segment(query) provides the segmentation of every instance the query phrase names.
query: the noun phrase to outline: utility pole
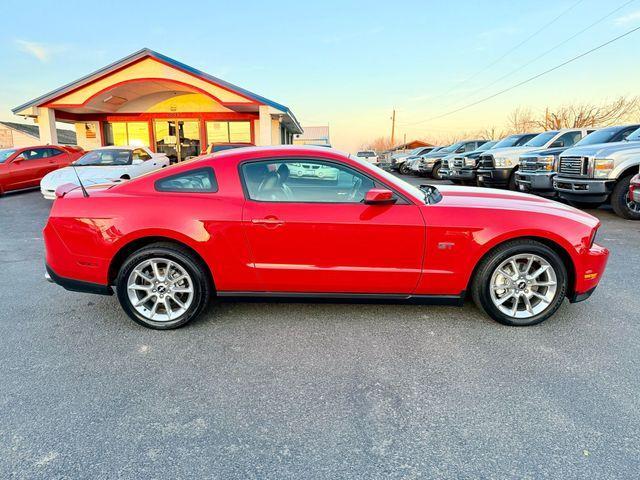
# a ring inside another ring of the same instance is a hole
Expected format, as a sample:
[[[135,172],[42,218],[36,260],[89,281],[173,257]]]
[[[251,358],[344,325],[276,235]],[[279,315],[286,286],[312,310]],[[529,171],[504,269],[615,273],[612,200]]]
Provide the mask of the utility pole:
[[[394,142],[395,134],[395,123],[396,113],[395,109],[393,109],[392,116],[391,121],[392,119],[391,136],[391,147],[393,148],[395,144]]]

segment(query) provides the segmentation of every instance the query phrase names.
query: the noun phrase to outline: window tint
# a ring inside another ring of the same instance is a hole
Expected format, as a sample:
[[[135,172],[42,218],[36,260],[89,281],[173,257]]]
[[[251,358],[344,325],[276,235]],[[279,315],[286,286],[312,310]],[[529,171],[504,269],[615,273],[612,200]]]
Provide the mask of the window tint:
[[[166,192],[203,193],[210,193],[219,191],[215,175],[213,169],[206,167],[180,173],[160,179],[155,182],[155,186],[156,190]]]
[[[582,133],[579,131],[575,132],[568,132],[562,135],[554,142],[563,141],[564,147],[568,147],[572,146],[579,141],[582,137]]]
[[[272,202],[329,203],[363,203],[366,192],[375,187],[375,182],[368,177],[346,166],[315,160],[288,160],[286,161],[271,161],[246,163],[242,167],[242,174],[249,198],[254,200]]]
[[[25,150],[20,154],[27,160],[32,160],[44,158],[47,156],[49,148],[43,148],[41,149],[29,149]]]
[[[131,164],[132,154],[131,150],[111,148],[109,149],[99,149],[87,153],[73,164],[77,166],[120,166]]]
[[[47,157],[52,157],[57,156],[63,153],[65,153],[60,150],[55,148],[49,148],[48,150]]]
[[[141,149],[137,149],[133,151],[133,160],[141,160],[145,161],[151,159],[151,157],[145,150]]]

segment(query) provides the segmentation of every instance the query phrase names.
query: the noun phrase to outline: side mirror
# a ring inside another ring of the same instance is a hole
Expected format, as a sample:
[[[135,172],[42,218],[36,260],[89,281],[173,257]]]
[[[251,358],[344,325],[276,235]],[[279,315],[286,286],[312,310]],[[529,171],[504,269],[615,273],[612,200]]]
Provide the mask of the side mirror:
[[[565,146],[564,141],[560,140],[558,140],[554,142],[550,145],[550,148],[560,148]]]
[[[394,198],[392,191],[386,189],[378,188],[374,188],[366,192],[365,196],[364,203],[368,205],[381,205],[392,204],[396,202],[396,198]]]
[[[15,163],[19,163],[25,160],[27,160],[26,159],[23,154],[21,154],[14,158],[13,162]]]
[[[455,153],[463,153],[465,151],[465,147],[463,146],[457,149]]]
[[[141,159],[133,159],[132,164],[135,165],[139,165],[143,163],[143,160]]]

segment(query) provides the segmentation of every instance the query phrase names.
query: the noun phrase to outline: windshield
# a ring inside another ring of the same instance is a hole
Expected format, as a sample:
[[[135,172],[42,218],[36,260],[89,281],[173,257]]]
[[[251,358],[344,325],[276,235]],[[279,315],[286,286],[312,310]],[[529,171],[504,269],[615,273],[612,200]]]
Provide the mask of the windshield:
[[[618,134],[619,130],[617,129],[603,129],[592,132],[585,137],[573,146],[581,146],[597,144],[610,142],[612,138]]]
[[[476,149],[474,152],[482,152],[490,149],[497,145],[498,142],[496,141],[491,141],[485,143]]]
[[[4,163],[7,159],[17,151],[17,149],[7,149],[5,150],[0,150],[0,163]]]
[[[628,141],[640,141],[640,128],[639,128],[629,135],[626,139]]]
[[[530,140],[523,145],[529,147],[541,147],[545,145],[558,134],[558,131],[549,131],[540,134]]]
[[[443,148],[438,151],[440,153],[446,152],[449,153],[454,152],[460,147],[463,145],[463,142],[458,142]]]
[[[102,150],[95,150],[84,155],[73,164],[75,166],[115,166],[130,165],[132,156],[131,150],[125,149],[106,149]]]

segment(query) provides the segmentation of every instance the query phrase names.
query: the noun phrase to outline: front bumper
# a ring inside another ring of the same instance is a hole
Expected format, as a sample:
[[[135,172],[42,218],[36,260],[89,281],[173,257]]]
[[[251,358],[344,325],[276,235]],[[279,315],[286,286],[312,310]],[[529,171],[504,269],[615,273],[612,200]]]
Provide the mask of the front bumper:
[[[558,175],[553,178],[553,188],[558,193],[561,198],[571,201],[571,200],[584,202],[601,203],[607,200],[613,188],[614,182],[604,179],[587,179],[564,177]]]
[[[574,264],[576,277],[574,290],[569,296],[569,300],[573,303],[585,300],[590,296],[598,285],[605,270],[609,254],[609,250],[597,244],[593,244],[590,248],[579,255]]]
[[[470,168],[460,169],[452,168],[449,172],[449,178],[459,180],[475,180],[477,175],[476,170]]]
[[[420,163],[418,167],[418,171],[422,174],[430,174],[433,170],[435,163],[436,162],[432,163]]]
[[[515,173],[517,186],[521,191],[548,192],[554,192],[553,179],[557,174],[556,172],[542,171],[538,172],[534,171],[518,171]]]
[[[509,182],[513,169],[509,168],[488,168],[479,168],[477,171],[477,179],[479,183],[488,186],[507,186]]]

